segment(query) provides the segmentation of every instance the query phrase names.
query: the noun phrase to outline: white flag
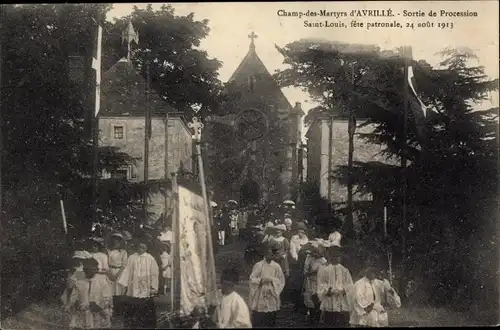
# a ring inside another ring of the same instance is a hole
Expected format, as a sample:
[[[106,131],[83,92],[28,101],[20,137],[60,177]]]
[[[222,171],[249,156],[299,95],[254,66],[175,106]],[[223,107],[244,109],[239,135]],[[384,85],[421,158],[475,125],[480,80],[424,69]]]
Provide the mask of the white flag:
[[[96,87],[95,96],[95,116],[97,116],[99,112],[100,108],[100,95],[101,73],[101,61],[102,39],[102,29],[101,25],[98,25],[97,41],[96,52],[96,57],[93,58],[92,63],[92,69],[96,70],[96,74],[95,89]]]
[[[426,117],[427,108],[425,105],[418,96],[414,87],[414,75],[412,65],[408,66],[408,81],[409,87],[410,87],[414,97],[415,97],[419,104],[420,108],[423,113],[424,117]]]

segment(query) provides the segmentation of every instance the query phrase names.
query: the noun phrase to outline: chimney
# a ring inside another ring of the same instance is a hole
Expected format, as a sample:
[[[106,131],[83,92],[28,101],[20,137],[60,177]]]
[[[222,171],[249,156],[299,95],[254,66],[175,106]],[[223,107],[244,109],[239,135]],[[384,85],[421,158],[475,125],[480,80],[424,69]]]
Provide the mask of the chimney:
[[[301,104],[301,102],[296,102],[295,105],[295,110],[302,111]]]

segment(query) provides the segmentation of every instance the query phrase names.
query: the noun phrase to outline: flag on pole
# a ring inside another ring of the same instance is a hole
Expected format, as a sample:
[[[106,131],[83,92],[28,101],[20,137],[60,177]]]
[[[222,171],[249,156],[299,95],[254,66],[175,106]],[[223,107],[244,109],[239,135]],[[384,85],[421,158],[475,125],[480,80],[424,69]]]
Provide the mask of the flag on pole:
[[[409,113],[413,118],[416,130],[417,136],[422,140],[426,134],[426,130],[425,119],[427,115],[427,108],[418,95],[415,86],[416,86],[412,63],[412,51],[411,46],[405,46],[402,50],[402,55],[405,60],[405,64],[404,69],[407,74],[407,81],[403,82],[409,87],[406,90],[404,97],[406,102],[408,102],[408,107]]]
[[[414,99],[415,102],[416,100],[418,104],[416,104],[415,110],[421,111],[424,116],[425,118],[427,113],[427,108],[423,102],[422,102],[417,93],[414,86],[415,85],[414,80],[415,80],[412,66],[410,64],[407,69],[408,71],[408,83],[413,95]]]
[[[407,63],[405,66],[405,70],[407,70],[407,79],[408,79],[407,83],[410,90],[409,100],[409,104],[411,108],[412,113],[415,118],[426,117],[427,113],[427,108],[418,95],[416,91],[415,84],[416,86],[415,79],[412,63],[411,65],[412,57],[412,50],[411,46],[404,46],[403,49],[403,56],[407,59]]]
[[[92,58],[92,69],[95,70],[95,111],[94,116],[97,117],[100,109],[100,95],[101,73],[101,62],[102,40],[102,27],[99,22],[96,23],[98,24],[97,31],[97,39],[96,52],[96,56]]]
[[[152,134],[151,112],[151,82],[150,69],[149,62],[146,66],[147,73],[146,86],[146,97],[145,114],[147,122],[146,125],[146,130],[147,130],[146,134],[148,139],[151,140]]]

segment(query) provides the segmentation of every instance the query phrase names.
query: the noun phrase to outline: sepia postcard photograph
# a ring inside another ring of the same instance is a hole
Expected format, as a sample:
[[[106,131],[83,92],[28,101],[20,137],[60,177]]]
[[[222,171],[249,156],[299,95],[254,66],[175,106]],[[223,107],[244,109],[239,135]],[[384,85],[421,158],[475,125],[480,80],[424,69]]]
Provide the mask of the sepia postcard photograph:
[[[0,253],[1,271],[0,328],[5,329],[152,329],[444,327],[493,326],[500,324],[499,201],[499,1],[340,1],[0,4]]]

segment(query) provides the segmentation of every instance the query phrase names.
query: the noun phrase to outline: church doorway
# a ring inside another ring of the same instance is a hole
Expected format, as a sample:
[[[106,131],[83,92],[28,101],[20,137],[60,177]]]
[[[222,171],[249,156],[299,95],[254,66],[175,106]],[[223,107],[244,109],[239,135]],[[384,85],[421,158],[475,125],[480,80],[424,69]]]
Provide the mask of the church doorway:
[[[255,179],[251,178],[247,178],[243,183],[240,188],[240,206],[244,207],[261,203],[260,202],[260,186]]]

